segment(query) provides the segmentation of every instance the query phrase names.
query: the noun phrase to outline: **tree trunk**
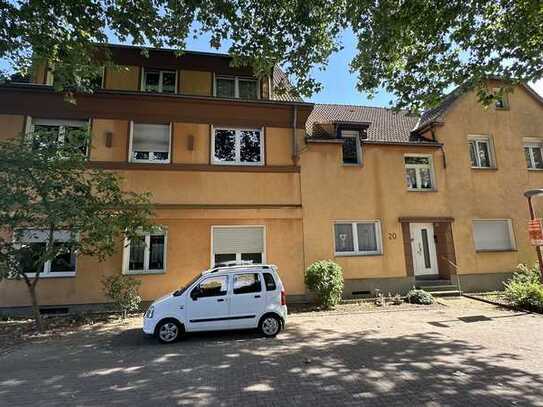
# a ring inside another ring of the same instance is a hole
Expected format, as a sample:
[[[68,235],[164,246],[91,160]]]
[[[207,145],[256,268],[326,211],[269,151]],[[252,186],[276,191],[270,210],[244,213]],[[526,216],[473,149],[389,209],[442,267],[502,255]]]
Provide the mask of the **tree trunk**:
[[[30,285],[28,286],[30,297],[31,297],[32,309],[36,325],[38,332],[43,332],[43,323],[39,309],[38,301],[37,300],[36,289],[35,285]]]

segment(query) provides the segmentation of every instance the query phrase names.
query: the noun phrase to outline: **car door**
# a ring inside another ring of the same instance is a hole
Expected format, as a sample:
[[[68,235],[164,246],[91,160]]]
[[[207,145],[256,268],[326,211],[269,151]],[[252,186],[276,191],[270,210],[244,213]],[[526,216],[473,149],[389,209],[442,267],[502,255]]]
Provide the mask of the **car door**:
[[[202,279],[191,291],[187,299],[187,316],[188,330],[193,331],[221,330],[229,328],[229,312],[228,289],[228,276],[224,275],[215,276],[211,275]]]
[[[261,273],[253,271],[234,273],[232,279],[232,287],[230,299],[230,312],[231,328],[235,329],[250,328],[257,327],[259,318],[264,310],[265,304],[265,294],[263,291],[263,286]]]

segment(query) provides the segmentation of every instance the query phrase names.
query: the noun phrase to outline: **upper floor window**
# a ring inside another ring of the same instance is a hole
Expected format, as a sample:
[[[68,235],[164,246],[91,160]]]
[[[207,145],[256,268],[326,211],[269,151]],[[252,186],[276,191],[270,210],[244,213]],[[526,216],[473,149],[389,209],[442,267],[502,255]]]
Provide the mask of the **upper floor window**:
[[[171,129],[170,124],[152,124],[131,122],[130,156],[128,161],[135,162],[164,163],[170,163],[170,151]]]
[[[493,155],[491,139],[487,136],[469,136],[468,141],[469,147],[469,151],[471,163],[472,168],[494,168],[495,164]]]
[[[176,71],[168,71],[160,70],[144,69],[142,80],[142,89],[148,92],[175,93],[177,85],[177,75]]]
[[[166,230],[158,229],[152,232],[143,233],[140,237],[130,240],[126,240],[125,244],[124,259],[124,273],[157,273],[164,272],[166,268],[165,264],[166,252]]]
[[[83,137],[89,126],[89,122],[82,120],[63,120],[28,118],[29,127],[29,131],[32,135],[35,145],[43,143],[70,143],[79,147],[83,156],[88,154],[88,141],[86,137]]]
[[[230,98],[253,99],[258,99],[259,97],[258,81],[256,79],[246,78],[235,76],[217,76],[215,79],[215,96]]]
[[[358,222],[338,222],[334,225],[335,243],[335,255],[374,255],[382,253],[381,229],[379,221],[362,221]]]
[[[412,155],[404,157],[404,160],[406,172],[406,178],[408,190],[417,191],[426,191],[435,189],[434,182],[432,160],[431,156],[425,156]]]
[[[500,88],[494,88],[493,91],[496,99],[495,100],[495,105],[496,109],[508,109],[509,107],[507,95],[503,92],[502,92]]]
[[[212,164],[239,165],[262,165],[264,162],[264,145],[261,129],[239,129],[217,128],[213,130],[212,145]]]
[[[360,139],[358,131],[342,131],[341,133],[343,138],[342,153],[342,159],[344,165],[359,165],[361,162],[361,146]]]
[[[527,164],[528,169],[543,169],[543,142],[525,142],[524,147],[524,152]]]

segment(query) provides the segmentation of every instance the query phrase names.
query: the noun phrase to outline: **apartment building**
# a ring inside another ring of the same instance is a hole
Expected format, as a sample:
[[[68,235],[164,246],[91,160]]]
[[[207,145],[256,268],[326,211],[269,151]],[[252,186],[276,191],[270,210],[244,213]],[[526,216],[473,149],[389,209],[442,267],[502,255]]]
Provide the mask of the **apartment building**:
[[[150,191],[160,232],[144,235],[138,242],[119,242],[117,254],[103,262],[75,254],[44,266],[37,294],[44,307],[89,307],[106,302],[100,281],[106,276],[121,272],[143,281],[139,292],[149,301],[181,286],[210,265],[231,260],[277,263],[290,300],[305,300],[304,269],[316,259],[333,259],[344,268],[346,297],[372,294],[375,289],[400,293],[425,280],[441,280],[466,291],[498,288],[519,262],[533,261],[536,256],[527,239],[527,209],[522,192],[542,185],[543,102],[528,86],[519,86],[496,105],[484,110],[473,92],[454,91],[440,106],[418,117],[381,108],[339,105],[314,105],[292,95],[274,92],[280,86],[289,86],[285,75],[277,68],[268,78],[258,79],[246,68],[233,68],[227,55],[189,52],[177,57],[172,51],[151,49],[146,59],[136,47],[111,46],[112,57],[121,69],[106,68],[98,81],[103,87],[91,95],[77,95],[77,104],[69,104],[53,90],[54,71],[44,66],[30,84],[7,84],[0,87],[0,138],[16,137],[40,127],[57,130],[60,137],[67,127],[88,127],[91,133],[88,166],[116,171],[123,179],[123,189],[139,192]],[[0,281],[0,309],[18,310],[30,305],[25,285],[18,280]]]

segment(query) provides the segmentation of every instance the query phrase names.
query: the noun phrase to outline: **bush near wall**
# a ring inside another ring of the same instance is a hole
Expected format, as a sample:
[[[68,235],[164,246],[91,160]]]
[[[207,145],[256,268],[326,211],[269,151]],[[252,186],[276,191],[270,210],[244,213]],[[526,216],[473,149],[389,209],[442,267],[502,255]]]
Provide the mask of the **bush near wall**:
[[[524,264],[519,264],[512,278],[504,283],[505,287],[504,296],[513,306],[536,312],[543,313],[543,283],[541,285],[539,268],[537,264],[530,267]]]
[[[304,280],[307,287],[317,294],[319,304],[326,308],[332,308],[340,302],[344,285],[343,272],[342,268],[336,263],[330,260],[321,260],[315,262],[309,266],[305,272]]]

